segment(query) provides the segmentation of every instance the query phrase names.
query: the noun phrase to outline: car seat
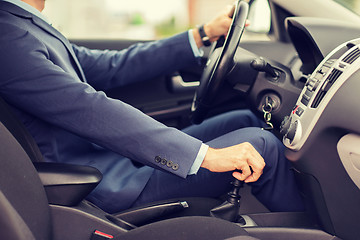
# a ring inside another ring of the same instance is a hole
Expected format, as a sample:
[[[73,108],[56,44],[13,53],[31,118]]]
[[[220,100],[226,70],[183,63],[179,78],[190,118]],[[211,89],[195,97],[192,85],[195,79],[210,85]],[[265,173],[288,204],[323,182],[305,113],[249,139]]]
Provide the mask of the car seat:
[[[120,217],[123,216],[133,218],[131,214],[109,215],[90,203],[81,200],[101,181],[101,173],[94,168],[85,166],[77,166],[38,162],[33,163],[30,159],[28,152],[33,150],[38,145],[30,146],[26,152],[13,135],[3,123],[11,124],[10,129],[16,127],[10,118],[7,122],[3,119],[5,115],[2,111],[0,127],[0,209],[0,239],[28,240],[35,239],[43,240],[51,239],[58,240],[69,239],[109,239],[109,237],[116,239],[222,239],[234,237],[239,240],[244,239],[282,239],[308,239],[325,239],[323,240],[338,239],[318,229],[298,228],[279,228],[281,225],[271,223],[264,227],[254,226],[245,230],[237,224],[215,218],[199,216],[178,217],[174,215],[169,219],[148,224],[144,222],[140,228]],[[22,134],[29,134],[21,131],[17,133],[19,138],[24,140],[23,144],[29,144]],[[136,218],[138,219],[143,217],[144,212],[140,211]],[[275,218],[270,215],[270,219],[280,218],[276,213]],[[147,206],[142,209],[150,209],[154,206]],[[36,158],[36,153],[31,155]]]

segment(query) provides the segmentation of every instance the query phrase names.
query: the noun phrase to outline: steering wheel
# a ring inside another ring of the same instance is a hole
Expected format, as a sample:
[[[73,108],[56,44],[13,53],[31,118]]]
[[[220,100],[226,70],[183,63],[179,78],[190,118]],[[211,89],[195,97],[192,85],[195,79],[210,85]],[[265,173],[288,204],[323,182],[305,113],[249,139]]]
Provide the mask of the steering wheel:
[[[191,113],[192,122],[199,125],[204,119],[209,110],[214,99],[225,80],[225,77],[234,63],[233,59],[243,33],[249,9],[248,3],[238,0],[236,4],[232,22],[225,40],[222,47],[216,48],[220,41],[214,43],[216,47],[211,53],[200,80],[200,85],[194,96],[191,108]]]

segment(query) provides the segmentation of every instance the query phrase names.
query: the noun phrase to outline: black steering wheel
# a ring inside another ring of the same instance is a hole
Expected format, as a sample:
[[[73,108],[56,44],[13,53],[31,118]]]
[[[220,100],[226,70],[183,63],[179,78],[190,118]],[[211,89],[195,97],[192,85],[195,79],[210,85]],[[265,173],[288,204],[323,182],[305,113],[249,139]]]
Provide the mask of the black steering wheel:
[[[248,3],[241,0],[238,0],[236,4],[232,22],[222,47],[216,48],[211,52],[207,63],[200,80],[200,85],[194,96],[191,108],[191,117],[193,123],[198,124],[202,122],[209,110],[214,99],[222,85],[227,74],[234,63],[233,59],[237,48],[244,30],[249,8]],[[219,41],[213,44],[217,46]]]

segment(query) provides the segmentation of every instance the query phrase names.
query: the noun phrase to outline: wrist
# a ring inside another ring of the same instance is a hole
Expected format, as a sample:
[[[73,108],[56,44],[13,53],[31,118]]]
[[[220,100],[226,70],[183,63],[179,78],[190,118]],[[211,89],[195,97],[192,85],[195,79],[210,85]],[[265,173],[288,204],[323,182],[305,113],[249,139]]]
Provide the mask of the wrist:
[[[195,28],[193,29],[192,30],[193,36],[196,44],[198,48],[202,47],[203,45],[198,29],[199,28]]]
[[[210,32],[208,26],[206,25],[202,25],[198,27],[198,31],[203,45],[206,46],[210,46],[211,44],[211,40],[210,42],[211,37],[207,34]]]
[[[207,151],[203,161],[201,165],[202,168],[205,168],[211,171],[213,170],[213,163],[216,162],[216,152],[217,150],[213,148],[209,147]]]
[[[206,34],[209,38],[209,39],[212,43],[216,37],[213,36],[212,30],[210,26],[208,25],[210,24],[205,24],[203,25],[204,29],[204,30]]]

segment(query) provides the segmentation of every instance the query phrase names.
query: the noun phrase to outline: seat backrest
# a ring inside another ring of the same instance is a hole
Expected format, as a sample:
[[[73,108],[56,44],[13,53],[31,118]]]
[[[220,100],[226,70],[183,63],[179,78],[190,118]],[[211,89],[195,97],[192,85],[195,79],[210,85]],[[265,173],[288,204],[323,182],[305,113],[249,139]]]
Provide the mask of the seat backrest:
[[[26,240],[30,239],[45,240],[50,240],[52,237],[52,227],[50,210],[44,188],[40,179],[31,161],[21,146],[3,124],[0,122],[0,214],[0,239]]]
[[[13,112],[11,108],[5,100],[0,96],[0,120],[3,124],[10,132],[20,144],[30,158],[32,162],[43,162],[43,157],[35,141],[24,125]]]

